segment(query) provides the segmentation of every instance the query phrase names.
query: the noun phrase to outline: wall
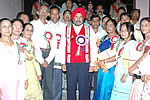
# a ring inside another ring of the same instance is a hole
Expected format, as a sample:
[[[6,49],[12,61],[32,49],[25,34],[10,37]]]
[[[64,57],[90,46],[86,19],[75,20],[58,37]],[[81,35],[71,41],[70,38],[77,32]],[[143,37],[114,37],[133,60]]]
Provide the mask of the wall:
[[[149,15],[149,9],[150,11],[149,7],[150,5],[149,4],[150,0],[136,0],[136,8],[140,9],[141,11],[141,15],[140,19],[144,17],[148,17]]]
[[[11,19],[15,18],[17,13],[20,11],[21,11],[21,0],[0,0],[0,18],[6,17]]]

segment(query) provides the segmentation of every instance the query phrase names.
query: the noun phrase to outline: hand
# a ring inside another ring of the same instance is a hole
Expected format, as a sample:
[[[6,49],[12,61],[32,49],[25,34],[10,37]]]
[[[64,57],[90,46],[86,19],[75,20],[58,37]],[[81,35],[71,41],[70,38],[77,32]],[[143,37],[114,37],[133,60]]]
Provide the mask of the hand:
[[[90,66],[89,68],[89,72],[93,72],[94,70],[94,66]]]
[[[47,68],[48,67],[48,63],[45,59],[42,65],[41,63],[42,67]]]
[[[99,66],[95,66],[94,68],[94,72],[98,72],[98,71],[100,67]]]
[[[0,89],[0,100],[2,100],[3,93],[2,92],[1,87]]]
[[[41,81],[42,77],[41,75],[37,75],[39,81],[40,79]]]
[[[143,75],[141,78],[142,81],[146,83],[147,82],[150,80],[150,75]]]
[[[66,72],[66,66],[67,65],[63,64],[61,66],[63,72]]]
[[[129,69],[128,67],[128,72],[131,74],[136,68],[137,70],[137,66],[132,65]]]
[[[124,74],[123,75],[121,79],[121,81],[122,83],[126,82],[126,76],[128,75]]]
[[[28,85],[28,80],[25,80],[25,89],[27,89]]]
[[[115,71],[113,71],[113,75],[115,76]]]
[[[19,47],[19,52],[23,52],[24,54],[24,50],[27,50],[25,48]]]
[[[103,60],[99,60],[98,62],[98,66],[100,66],[100,67],[105,64],[105,61]]]
[[[97,47],[101,46],[100,45],[100,38],[98,38],[96,42]]]

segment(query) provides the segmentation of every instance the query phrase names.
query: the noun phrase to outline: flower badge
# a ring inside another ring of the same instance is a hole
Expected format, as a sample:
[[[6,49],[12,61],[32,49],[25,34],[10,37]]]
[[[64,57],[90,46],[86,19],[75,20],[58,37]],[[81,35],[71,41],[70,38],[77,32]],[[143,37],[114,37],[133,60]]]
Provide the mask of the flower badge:
[[[50,41],[50,39],[51,41],[53,36],[51,32],[45,32],[44,37],[46,39],[47,43],[47,48],[51,48]]]
[[[59,49],[59,46],[61,38],[61,34],[56,34],[57,40],[57,49]]]
[[[80,54],[80,47],[81,49],[84,53],[84,48],[82,47],[86,45],[86,39],[84,35],[78,35],[76,38],[76,42],[78,46],[78,49],[76,53],[76,56],[79,56]]]
[[[111,49],[112,50],[113,50],[114,45],[120,38],[120,37],[116,35],[117,36],[113,36],[110,40],[112,44]]]

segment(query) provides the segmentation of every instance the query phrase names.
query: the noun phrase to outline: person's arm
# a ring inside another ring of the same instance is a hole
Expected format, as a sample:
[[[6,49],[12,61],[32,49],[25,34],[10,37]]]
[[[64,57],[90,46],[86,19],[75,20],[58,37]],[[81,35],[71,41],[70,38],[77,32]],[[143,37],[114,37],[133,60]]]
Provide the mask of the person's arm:
[[[90,35],[90,47],[91,59],[90,66],[95,66],[94,62],[97,60],[98,51],[97,50],[96,40],[94,36],[95,36],[95,33],[92,33],[92,31],[89,32],[91,32]],[[90,29],[91,31],[91,26]]]
[[[48,64],[51,63],[51,62],[54,58],[56,54],[57,48],[57,40],[55,35],[52,36],[54,36],[52,40],[51,42],[50,40],[51,45],[51,49],[49,55],[45,60],[46,60]]]
[[[147,54],[146,53],[142,53],[144,54],[131,66],[128,70],[130,74],[131,73],[136,69],[138,68],[138,64],[145,58]]]
[[[37,36],[39,35],[37,30],[35,30],[34,31],[32,37],[33,44],[35,48],[35,57],[37,61],[41,64],[45,63],[44,62],[44,58],[42,56],[42,52],[40,48],[40,44],[39,41],[41,39],[37,38],[41,36]],[[35,21],[31,21],[33,22],[29,22],[34,26],[35,29],[37,28],[36,25],[38,25]]]
[[[0,89],[0,100],[2,100],[3,93],[2,92],[1,87]]]

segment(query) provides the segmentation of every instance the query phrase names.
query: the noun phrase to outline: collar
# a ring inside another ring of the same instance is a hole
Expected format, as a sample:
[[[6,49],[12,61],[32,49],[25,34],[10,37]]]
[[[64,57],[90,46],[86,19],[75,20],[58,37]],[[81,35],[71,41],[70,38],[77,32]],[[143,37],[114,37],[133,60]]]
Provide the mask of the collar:
[[[41,23],[43,25],[47,25],[48,23],[48,21],[46,19],[47,24],[43,24],[40,19],[37,20],[41,26]]]
[[[60,20],[57,21],[59,22],[55,23],[57,24],[53,23],[50,19],[49,24],[54,27],[55,27],[59,26],[60,22]]]

